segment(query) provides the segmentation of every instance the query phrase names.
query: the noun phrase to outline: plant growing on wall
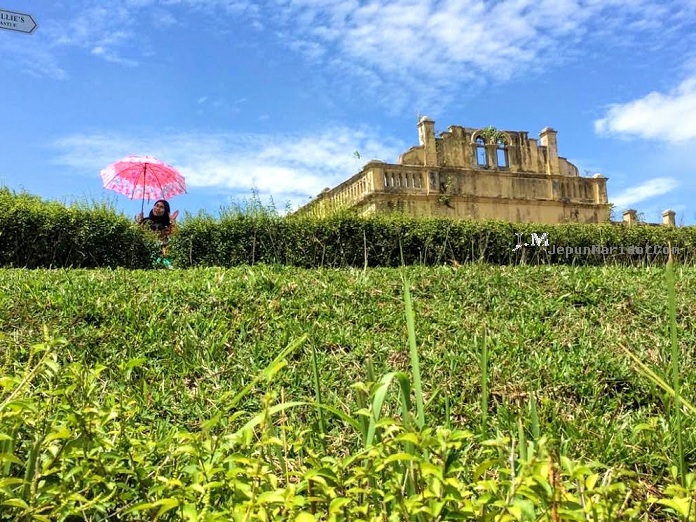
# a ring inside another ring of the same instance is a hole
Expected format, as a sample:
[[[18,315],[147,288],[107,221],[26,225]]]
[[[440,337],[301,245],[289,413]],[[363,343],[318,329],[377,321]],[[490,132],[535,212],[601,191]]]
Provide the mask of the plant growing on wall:
[[[504,138],[503,132],[498,130],[492,126],[488,126],[479,133],[489,143],[497,143],[499,140]]]
[[[453,187],[452,187],[454,179],[453,179],[452,175],[448,175],[445,179],[440,181],[440,190],[442,194],[438,198],[438,202],[450,208],[455,208],[451,203],[451,196],[453,192]]]

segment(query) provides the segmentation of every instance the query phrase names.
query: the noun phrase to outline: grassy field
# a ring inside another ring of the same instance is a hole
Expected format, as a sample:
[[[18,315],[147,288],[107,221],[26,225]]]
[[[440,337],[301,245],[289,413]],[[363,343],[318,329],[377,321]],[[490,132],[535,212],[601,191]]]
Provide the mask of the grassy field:
[[[664,269],[468,265],[459,267],[351,270],[308,270],[265,266],[165,271],[89,270],[0,270],[0,480],[1,520],[72,520],[151,520],[157,518],[177,520],[569,520],[696,519],[696,482],[693,478],[696,444],[693,414],[677,415],[673,397],[639,372],[628,350],[669,383],[673,383],[670,319]],[[696,352],[694,340],[696,269],[676,268],[676,320],[681,388],[685,401],[696,401]],[[414,332],[409,336],[406,306],[414,307]],[[415,340],[417,372],[411,348]]]

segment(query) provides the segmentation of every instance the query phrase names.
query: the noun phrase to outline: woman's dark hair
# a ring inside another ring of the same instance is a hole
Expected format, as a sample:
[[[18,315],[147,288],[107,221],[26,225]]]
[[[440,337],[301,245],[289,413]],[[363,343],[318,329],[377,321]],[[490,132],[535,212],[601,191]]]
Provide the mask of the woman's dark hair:
[[[159,216],[155,215],[153,209],[151,209],[148,218],[150,227],[155,230],[160,230],[170,226],[170,206],[168,202],[164,199],[160,199],[154,203],[153,207],[158,203],[162,203],[164,207],[165,211],[163,215]]]

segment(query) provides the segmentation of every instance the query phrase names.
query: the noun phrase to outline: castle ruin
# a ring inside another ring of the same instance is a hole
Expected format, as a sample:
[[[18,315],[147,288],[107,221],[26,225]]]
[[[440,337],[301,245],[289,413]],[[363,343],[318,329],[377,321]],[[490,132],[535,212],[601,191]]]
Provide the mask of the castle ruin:
[[[589,177],[580,177],[577,167],[558,154],[557,132],[551,128],[542,129],[538,141],[523,131],[500,131],[490,127],[481,129],[453,126],[436,136],[434,121],[424,116],[418,123],[419,144],[402,154],[395,165],[376,160],[366,164],[361,171],[332,189],[327,189],[297,212],[323,216],[342,208],[354,208],[362,215],[392,212],[421,217],[446,217],[470,219],[494,219],[514,222],[561,223],[567,222],[600,223],[610,221],[606,185],[607,179],[600,174]]]

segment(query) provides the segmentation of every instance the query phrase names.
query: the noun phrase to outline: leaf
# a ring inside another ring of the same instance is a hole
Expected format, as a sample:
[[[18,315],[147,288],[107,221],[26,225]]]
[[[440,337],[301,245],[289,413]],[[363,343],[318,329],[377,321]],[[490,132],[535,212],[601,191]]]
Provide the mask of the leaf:
[[[516,505],[512,505],[508,507],[508,512],[513,516],[515,520],[522,520],[522,510],[520,506]]]
[[[473,478],[475,481],[479,480],[492,465],[497,462],[495,459],[487,459],[477,465],[473,472]]]
[[[329,506],[329,516],[337,514],[340,510],[351,502],[351,499],[346,497],[337,497],[332,500]]]
[[[416,458],[414,456],[408,453],[403,452],[399,452],[388,456],[383,462],[386,464],[399,461],[412,461]]]
[[[376,431],[376,424],[379,419],[381,412],[383,403],[390,384],[392,380],[395,376],[397,372],[392,372],[387,374],[386,374],[380,379],[378,387],[374,395],[372,403],[372,414],[368,431],[365,441],[365,446],[370,446],[373,442]]]
[[[29,506],[25,501],[20,498],[14,498],[3,502],[0,505],[14,507],[16,507],[24,509],[29,509]]]
[[[8,462],[20,465],[20,466],[24,464],[25,463],[13,454],[7,453],[3,453],[1,454],[0,455],[0,462]]]
[[[285,497],[278,491],[268,491],[263,493],[258,496],[258,502],[262,504],[276,504],[285,502]]]
[[[316,518],[310,513],[306,512],[302,512],[296,517],[295,522],[316,522]]]
[[[0,387],[7,388],[13,388],[16,384],[19,381],[13,377],[0,377]]]
[[[692,499],[688,498],[672,498],[670,499],[660,499],[655,503],[661,504],[673,509],[675,511],[680,515],[686,518],[689,515]]]
[[[416,445],[419,443],[419,439],[416,433],[412,432],[408,432],[401,434],[396,437],[396,440],[400,442],[405,442],[410,443]]]
[[[534,503],[530,500],[526,499],[516,499],[514,502],[514,507],[516,508],[518,515],[518,520],[535,520],[536,516]]]
[[[277,362],[271,365],[264,370],[264,376],[267,381],[272,381],[276,374],[288,365],[288,361],[285,359]]]
[[[133,358],[131,359],[124,365],[123,370],[127,371],[137,367],[139,367],[146,363],[149,360],[145,357],[136,357],[138,358]]]
[[[152,509],[154,506],[154,504],[149,502],[145,502],[137,504],[133,507],[126,509],[125,514],[137,513],[138,512]]]
[[[262,422],[267,416],[269,417],[281,411],[298,406],[305,405],[310,403],[303,401],[295,401],[278,404],[271,407],[266,411],[260,412],[251,419],[234,434],[239,435],[252,429]]]
[[[198,513],[196,507],[196,505],[191,503],[186,503],[182,509],[183,517],[186,522],[198,522]]]
[[[17,478],[4,478],[0,479],[0,489],[3,489],[9,486],[15,485],[19,485],[24,483],[25,482],[21,479]]]
[[[585,482],[587,491],[589,492],[593,491],[598,480],[600,475],[597,473],[595,473],[587,477]]]
[[[155,520],[164,514],[172,510],[172,509],[176,509],[179,505],[179,500],[175,498],[165,498],[153,503],[153,507],[161,506],[155,517]]]
[[[421,462],[420,465],[421,472],[424,477],[431,475],[441,480],[443,479],[442,468],[431,463],[427,462]]]
[[[69,429],[64,427],[56,432],[50,433],[45,439],[45,443],[48,443],[54,440],[66,439],[71,437],[71,433]]]

